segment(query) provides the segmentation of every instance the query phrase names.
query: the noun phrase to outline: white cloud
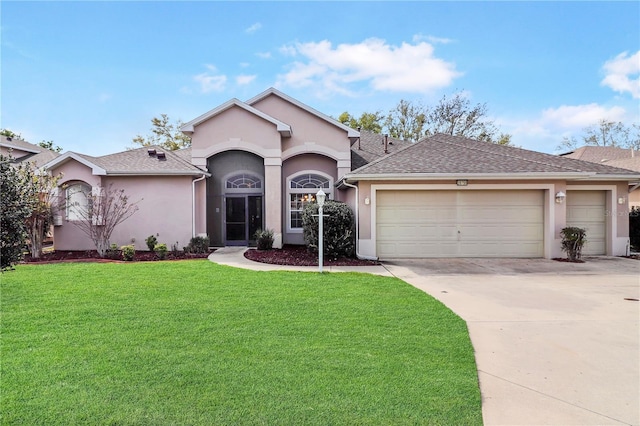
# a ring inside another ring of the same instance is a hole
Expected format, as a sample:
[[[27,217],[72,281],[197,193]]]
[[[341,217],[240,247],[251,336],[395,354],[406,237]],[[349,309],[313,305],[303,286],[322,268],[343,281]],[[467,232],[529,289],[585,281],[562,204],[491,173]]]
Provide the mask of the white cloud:
[[[453,39],[438,37],[430,35],[427,35],[417,34],[413,36],[413,42],[427,41],[433,44],[448,44],[454,42],[454,40]]]
[[[640,98],[640,50],[628,57],[628,52],[624,52],[618,55],[604,64],[603,69],[606,75],[601,84],[609,87],[615,91],[621,93],[629,92],[635,100]]]
[[[227,81],[227,77],[221,74],[217,75],[212,75],[212,73],[217,73],[217,68],[213,65],[207,64],[206,67],[208,71],[198,75],[194,76],[194,80],[200,84],[201,92],[204,93],[208,93],[214,91],[219,92],[224,90]]]
[[[462,74],[456,70],[454,64],[435,57],[433,45],[425,42],[419,42],[412,44],[404,42],[399,46],[389,45],[383,39],[371,38],[356,44],[340,44],[335,47],[327,40],[319,42],[299,43],[281,48],[281,53],[305,58],[305,61],[297,61],[290,65],[288,73],[279,76],[279,84],[295,87],[315,86],[332,93],[349,93],[351,84],[366,82],[376,90],[395,92],[419,92],[424,93],[448,86]]]
[[[264,59],[268,59],[272,57],[271,52],[258,52],[256,55],[261,58]]]
[[[564,137],[574,137],[579,138],[585,127],[596,125],[602,118],[614,121],[625,121],[627,112],[623,107],[617,106],[607,107],[594,103],[581,105],[565,105],[544,109],[535,118],[523,119],[504,118],[499,119],[501,130],[513,135],[513,142],[525,148],[546,152],[554,152],[561,143]]]
[[[236,77],[236,83],[239,85],[245,85],[249,84],[255,80],[257,76],[258,75],[240,75]]]
[[[250,34],[252,34],[256,32],[262,28],[262,24],[258,22],[245,29],[245,33]]]
[[[542,123],[563,129],[574,129],[586,127],[597,123],[599,120],[604,119],[615,121],[620,121],[624,119],[625,112],[624,108],[616,106],[608,108],[592,103],[590,104],[573,106],[563,105],[557,108],[550,108],[542,111],[541,118]]]

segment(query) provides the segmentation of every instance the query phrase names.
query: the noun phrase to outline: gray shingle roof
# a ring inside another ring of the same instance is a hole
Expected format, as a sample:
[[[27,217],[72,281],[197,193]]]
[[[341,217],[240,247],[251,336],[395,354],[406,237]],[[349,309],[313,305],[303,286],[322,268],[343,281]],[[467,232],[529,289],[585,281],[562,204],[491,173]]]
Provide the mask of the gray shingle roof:
[[[82,155],[82,157],[99,166],[106,170],[107,174],[161,174],[184,175],[200,175],[204,172],[190,163],[190,156],[188,162],[184,157],[184,153],[178,154],[173,151],[169,151],[157,146],[152,146],[148,147],[144,147],[98,157],[91,157]],[[157,155],[149,155],[148,150],[155,149],[157,153],[164,152],[166,159],[161,161]]]
[[[46,166],[53,169],[58,163],[66,161],[73,156],[88,165],[96,166],[100,169],[100,174],[115,175],[178,175],[201,176],[205,171],[191,164],[190,149],[178,151],[169,151],[157,146],[149,146],[98,157],[73,152],[65,153],[58,161]],[[150,155],[148,150],[155,150],[156,154]],[[164,153],[164,159],[159,158],[158,153]]]
[[[559,155],[567,158],[571,158],[598,163],[610,160],[615,160],[619,159],[630,158],[633,156],[632,149],[627,149],[615,147],[591,146],[583,146],[573,151]]]
[[[355,177],[359,175],[416,174],[515,174],[547,173],[551,174],[582,173],[593,173],[607,175],[632,175],[628,170],[518,148],[494,144],[451,135],[437,134],[402,149],[395,153],[375,160],[350,174]]]
[[[1,136],[0,143],[3,147],[10,149],[17,149],[23,151],[33,153],[14,159],[14,163],[31,163],[35,167],[39,167],[59,156],[59,153],[44,148],[38,145],[32,144],[26,141],[14,138],[8,138],[5,136]]]
[[[411,142],[389,137],[388,140],[388,150],[389,154],[385,154],[384,149],[384,135],[364,130],[360,130],[360,142],[357,141],[351,145],[351,170],[357,169],[379,158],[386,156],[399,150],[404,147],[411,145]]]
[[[636,156],[632,158],[626,158],[606,161],[604,164],[610,166],[621,168],[638,172],[640,172],[640,156]]]

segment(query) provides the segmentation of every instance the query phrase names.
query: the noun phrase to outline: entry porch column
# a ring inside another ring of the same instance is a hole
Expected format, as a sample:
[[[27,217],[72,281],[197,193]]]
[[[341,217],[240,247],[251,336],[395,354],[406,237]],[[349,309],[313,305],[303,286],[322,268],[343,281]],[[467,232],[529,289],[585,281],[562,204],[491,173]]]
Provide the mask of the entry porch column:
[[[283,243],[282,218],[282,207],[283,203],[282,196],[282,161],[280,157],[268,158],[264,158],[265,177],[264,184],[265,225],[266,229],[271,229],[274,233],[274,239],[273,248],[282,248]]]

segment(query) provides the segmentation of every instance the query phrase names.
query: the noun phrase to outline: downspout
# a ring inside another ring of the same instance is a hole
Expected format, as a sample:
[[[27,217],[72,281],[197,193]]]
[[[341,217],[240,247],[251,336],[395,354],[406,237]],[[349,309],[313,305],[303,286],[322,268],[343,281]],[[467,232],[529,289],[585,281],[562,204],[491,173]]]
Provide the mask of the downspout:
[[[341,182],[346,186],[355,189],[355,196],[356,200],[355,209],[355,219],[356,236],[355,234],[356,242],[356,256],[360,259],[371,260],[378,261],[377,257],[373,257],[369,256],[361,255],[359,251],[359,213],[358,215],[359,209],[358,210],[359,203],[359,199],[358,186],[347,183],[345,179]]]
[[[192,237],[196,237],[196,199],[195,186],[196,182],[202,181],[206,178],[206,174],[203,174],[202,177],[193,180],[192,183]]]

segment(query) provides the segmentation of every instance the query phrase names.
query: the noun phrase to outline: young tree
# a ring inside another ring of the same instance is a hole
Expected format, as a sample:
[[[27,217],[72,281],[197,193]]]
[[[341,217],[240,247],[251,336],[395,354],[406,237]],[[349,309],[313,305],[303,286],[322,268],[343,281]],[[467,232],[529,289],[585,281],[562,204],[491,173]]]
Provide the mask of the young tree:
[[[396,107],[389,112],[384,123],[389,135],[394,138],[416,142],[424,136],[424,129],[427,119],[427,111],[420,105],[414,105],[411,101],[400,100]]]
[[[57,204],[52,202],[60,176],[53,176],[47,173],[40,174],[29,165],[25,165],[18,170],[24,183],[22,195],[29,208],[29,212],[25,217],[25,221],[27,229],[28,243],[30,253],[33,258],[39,258],[42,253],[43,243],[49,231]]]
[[[70,209],[73,209],[75,214],[80,220],[69,221],[76,226],[93,241],[100,256],[104,258],[110,247],[110,238],[116,226],[123,222],[137,212],[139,200],[133,203],[129,203],[129,198],[125,194],[123,189],[115,189],[112,184],[107,187],[95,187],[90,195],[90,199],[86,206],[87,207],[76,204],[66,206]]]
[[[8,129],[4,128],[2,129],[0,129],[0,135],[7,137],[15,138],[18,139],[22,139],[21,135],[14,132]]]
[[[22,195],[24,184],[22,177],[17,168],[11,165],[11,158],[0,155],[0,271],[12,269],[14,264],[18,262],[22,259],[26,238],[26,226],[24,218],[29,215],[29,207]]]
[[[47,141],[43,140],[37,144],[39,145],[39,146],[44,148],[58,153],[62,152],[62,147],[61,147],[57,145],[51,140]]]
[[[376,133],[381,133],[384,117],[380,110],[373,113],[363,112],[358,120],[345,111],[339,116],[338,121],[354,129],[358,128]]]
[[[505,138],[496,139],[496,135],[498,130],[492,121],[487,119],[488,110],[486,104],[477,104],[472,106],[470,100],[460,92],[455,94],[450,98],[444,96],[436,106],[429,111],[427,121],[425,135],[432,135],[438,133],[460,136],[496,143],[501,139],[504,143]]]
[[[622,122],[616,122],[605,119],[601,119],[595,124],[582,128],[583,134],[580,136],[581,142],[574,136],[568,137],[564,137],[557,149],[561,151],[566,150],[572,150],[577,148],[581,145],[592,146],[603,146],[640,149],[640,125],[635,123],[628,127]]]
[[[179,119],[175,124],[171,124],[167,114],[161,114],[160,118],[154,117],[151,121],[152,125],[151,134],[146,137],[138,135],[132,140],[135,145],[146,146],[157,145],[169,150],[177,150],[191,146],[191,139],[180,131],[183,124]]]

